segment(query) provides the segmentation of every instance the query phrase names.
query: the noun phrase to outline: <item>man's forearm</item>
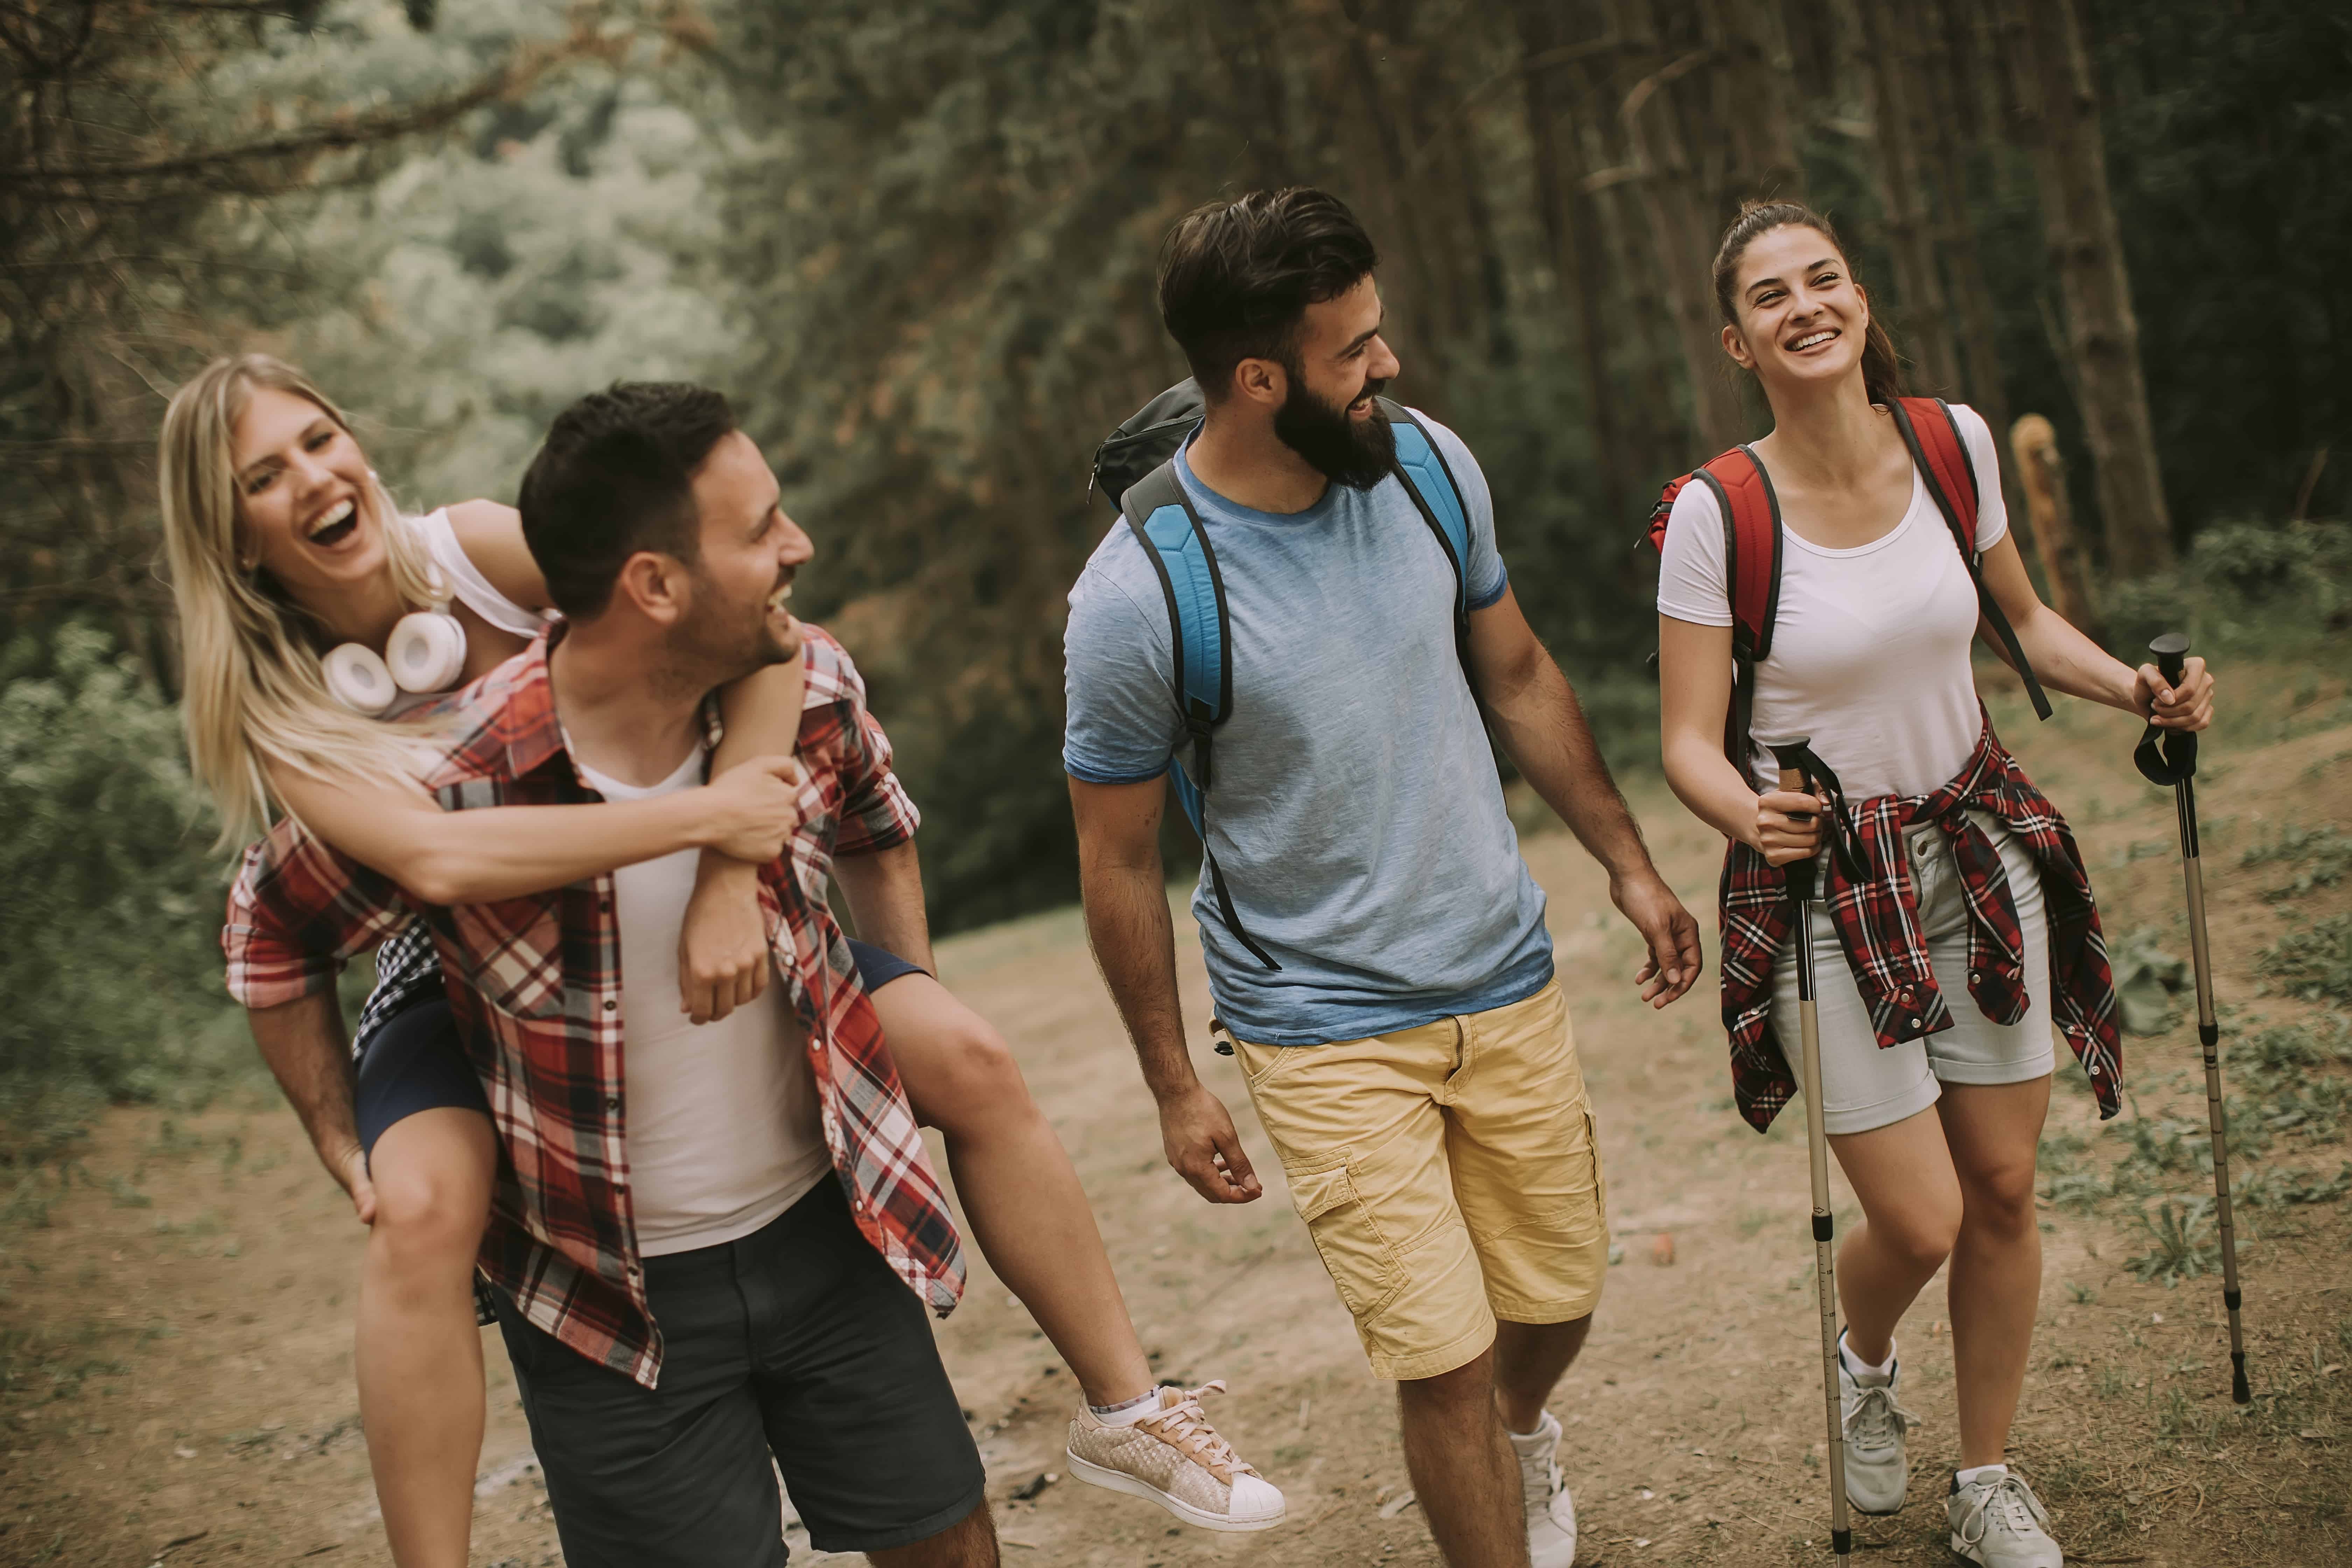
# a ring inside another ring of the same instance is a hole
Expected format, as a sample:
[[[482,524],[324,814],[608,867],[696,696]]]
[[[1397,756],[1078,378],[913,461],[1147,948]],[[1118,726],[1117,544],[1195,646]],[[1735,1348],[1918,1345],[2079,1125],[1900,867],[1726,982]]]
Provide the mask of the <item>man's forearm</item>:
[[[337,994],[329,988],[277,1006],[247,1010],[248,1024],[263,1058],[300,1121],[322,1163],[341,1179],[344,1162],[359,1146],[353,1102],[353,1070]]]
[[[840,857],[835,863],[835,873],[842,887],[859,939],[936,973],[936,962],[931,947],[919,859],[914,841],[909,839],[895,847],[872,853]]]
[[[1132,1041],[1147,1085],[1158,1100],[1194,1088],[1198,1081],[1185,1042],[1175,973],[1173,931],[1166,888],[1158,865],[1105,867],[1082,860],[1082,893],[1089,940],[1096,960]]]
[[[1541,655],[1521,685],[1489,706],[1504,747],[1535,791],[1569,826],[1587,850],[1616,877],[1651,869],[1651,863],[1638,826],[1599,749],[1571,685],[1549,655]]]

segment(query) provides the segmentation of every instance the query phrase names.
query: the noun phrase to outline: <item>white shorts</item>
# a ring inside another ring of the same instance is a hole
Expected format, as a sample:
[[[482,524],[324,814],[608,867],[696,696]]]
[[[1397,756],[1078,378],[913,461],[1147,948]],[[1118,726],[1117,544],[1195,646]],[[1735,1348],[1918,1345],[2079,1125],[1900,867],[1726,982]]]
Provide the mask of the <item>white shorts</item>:
[[[1859,1133],[1895,1123],[1936,1103],[1941,1082],[1997,1085],[2029,1081],[2053,1072],[2055,1056],[2047,919],[2039,865],[2027,847],[1992,814],[1970,812],[2000,853],[2021,930],[2030,1006],[2018,1023],[2003,1026],[1984,1016],[1969,992],[1968,919],[1962,880],[1948,839],[1932,823],[1907,829],[1906,838],[1931,968],[1954,1024],[1945,1031],[1881,1049],[1827,909],[1816,903],[1812,916],[1825,1128],[1832,1134]],[[1801,1039],[1794,935],[1776,956],[1773,1026],[1793,1075],[1802,1079],[1794,1057]]]

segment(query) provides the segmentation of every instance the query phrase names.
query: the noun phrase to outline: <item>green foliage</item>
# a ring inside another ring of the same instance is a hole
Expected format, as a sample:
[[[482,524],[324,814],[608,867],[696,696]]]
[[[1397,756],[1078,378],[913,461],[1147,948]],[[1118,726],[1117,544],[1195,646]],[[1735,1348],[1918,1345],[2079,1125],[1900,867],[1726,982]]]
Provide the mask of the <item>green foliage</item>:
[[[2210,1195],[2181,1199],[2177,1211],[2174,1198],[2163,1199],[2153,1211],[2143,1210],[2137,1217],[2137,1229],[2151,1242],[2147,1251],[2126,1261],[2126,1267],[2143,1281],[2160,1280],[2169,1287],[2208,1272],[2218,1271],[2220,1261],[2212,1218],[2214,1201]]]
[[[2249,868],[2268,864],[2284,864],[2289,872],[2288,879],[2264,889],[2264,897],[2273,900],[2300,897],[2318,888],[2333,886],[2352,869],[2352,837],[2331,823],[2314,827],[2286,825],[2274,835],[2247,848],[2240,858],[2240,866]]]
[[[2129,932],[2110,945],[2110,959],[2124,1028],[2136,1035],[2149,1036],[2167,1033],[2176,1015],[2173,998],[2190,984],[2188,963],[2161,947],[2159,933],[2145,927]]]
[[[2270,978],[2283,994],[2304,999],[2352,1002],[2352,914],[2339,914],[2283,935],[2277,942],[2261,950],[2257,957],[2257,972]]]
[[[2352,472],[2341,446],[2352,412],[2340,366],[2347,320],[2341,311],[2343,236],[2352,232],[2352,185],[2341,174],[2352,155],[2352,74],[2347,74],[2346,14],[2336,0],[2265,0],[2252,5],[2217,5],[2192,0],[2090,0],[2085,21],[2098,55],[2114,201],[2129,266],[2158,453],[2175,517],[2195,527],[2231,515],[2285,517],[2311,476],[2314,456],[2334,443],[2336,458],[2316,472],[2309,516],[2352,516]],[[2033,278],[2014,296],[2029,314],[2045,282]]]
[[[2305,523],[2274,527],[2234,521],[2211,527],[2198,536],[2186,560],[2169,572],[2113,586],[2103,597],[2114,646],[2134,658],[2143,658],[2147,640],[2165,630],[2187,630],[2199,651],[2288,655],[2338,645],[2352,618],[2352,526],[2336,523]]]
[[[0,1165],[37,1158],[38,1123],[67,1117],[96,1098],[144,1100],[214,1080],[247,1057],[220,1028],[226,1007],[217,942],[224,883],[197,795],[183,765],[176,719],[97,632],[69,626],[54,640],[45,668],[0,684],[0,818],[10,825],[0,847],[0,990],[10,1001],[0,1016]]]

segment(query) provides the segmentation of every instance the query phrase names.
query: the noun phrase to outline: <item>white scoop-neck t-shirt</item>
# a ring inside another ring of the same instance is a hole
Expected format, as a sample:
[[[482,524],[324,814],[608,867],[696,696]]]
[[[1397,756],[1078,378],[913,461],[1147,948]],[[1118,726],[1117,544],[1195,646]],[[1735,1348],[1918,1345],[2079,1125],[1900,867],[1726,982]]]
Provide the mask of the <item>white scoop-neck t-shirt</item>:
[[[1852,549],[1828,549],[1803,539],[1804,517],[1783,514],[1780,587],[1770,655],[1758,666],[1750,734],[1762,740],[1809,736],[1815,752],[1836,772],[1849,799],[1928,793],[1954,778],[1974,750],[1982,725],[1969,656],[1979,614],[1974,586],[1940,511],[1915,468],[1910,501],[1899,522],[1876,540]],[[1663,546],[1657,608],[1665,616],[1699,625],[1730,626],[1723,518],[1710,487],[1694,482],[1683,488],[1672,510]],[[1952,409],[1978,483],[1979,550],[1989,548],[2009,531],[1990,431],[1979,415],[1957,404]],[[1778,766],[1759,743],[1750,762],[1758,784],[1776,785]]]
[[[813,1189],[832,1169],[802,1031],[779,982],[722,1020],[697,1026],[681,1011],[677,947],[684,917],[695,883],[699,851],[689,849],[619,868],[613,874],[621,955],[625,1149],[638,1248],[645,1256],[661,1256],[732,1241],[763,1227]],[[700,782],[706,749],[698,747],[672,776],[651,787],[630,786],[576,762],[583,780],[609,800],[642,799],[689,788]]]

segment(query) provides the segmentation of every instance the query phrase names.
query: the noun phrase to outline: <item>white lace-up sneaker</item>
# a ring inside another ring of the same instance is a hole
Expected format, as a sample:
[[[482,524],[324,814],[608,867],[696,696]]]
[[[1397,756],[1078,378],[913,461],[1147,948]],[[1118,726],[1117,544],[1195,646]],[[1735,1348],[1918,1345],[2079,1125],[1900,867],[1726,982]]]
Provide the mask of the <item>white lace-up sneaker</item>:
[[[1855,1376],[1841,1344],[1837,1363],[1842,1406],[1845,1474],[1849,1501],[1855,1511],[1871,1515],[1891,1515],[1900,1510],[1906,1498],[1908,1474],[1906,1438],[1907,1426],[1918,1418],[1899,1405],[1895,1396],[1895,1374]]]
[[[1955,1475],[1948,1504],[1951,1551],[1983,1568],[2063,1568],[2062,1550],[2048,1532],[2049,1518],[2039,1500],[2021,1477],[2011,1473],[1982,1477],[1963,1487]]]
[[[1538,1429],[1531,1434],[1507,1433],[1518,1459],[1522,1479],[1531,1568],[1570,1568],[1576,1554],[1577,1528],[1572,1500],[1555,1457],[1562,1430],[1558,1419],[1546,1410]]]
[[[1126,1426],[1105,1424],[1082,1404],[1070,1424],[1066,1449],[1074,1479],[1152,1500],[1186,1523],[1216,1531],[1260,1531],[1282,1522],[1286,1513],[1284,1495],[1243,1460],[1207,1420],[1200,1403],[1202,1394],[1225,1392],[1225,1383],[1217,1379],[1192,1391],[1166,1385],[1159,1389],[1159,1408]]]

